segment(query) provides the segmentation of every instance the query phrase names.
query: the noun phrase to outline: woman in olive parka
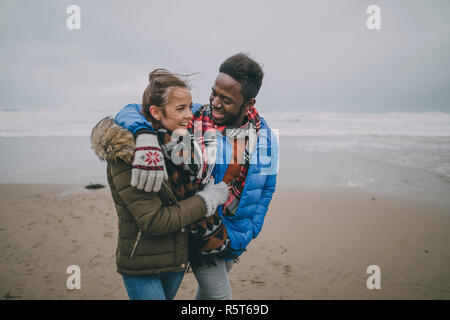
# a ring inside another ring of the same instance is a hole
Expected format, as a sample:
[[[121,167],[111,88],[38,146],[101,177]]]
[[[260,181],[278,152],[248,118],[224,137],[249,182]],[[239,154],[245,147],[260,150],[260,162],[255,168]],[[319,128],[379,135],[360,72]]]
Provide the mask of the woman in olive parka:
[[[214,180],[211,176],[203,190],[184,200],[178,201],[179,188],[173,184],[174,179],[164,180],[158,193],[144,191],[131,186],[132,162],[135,150],[140,144],[145,145],[147,141],[139,141],[140,137],[149,135],[138,135],[136,140],[130,132],[115,124],[112,118],[108,117],[100,121],[93,129],[91,135],[91,145],[98,157],[107,161],[107,178],[117,213],[119,230],[116,257],[117,270],[122,276],[130,299],[173,299],[180,285],[188,264],[188,226],[202,218],[210,216],[214,213],[217,207],[227,201],[228,189],[225,183],[214,184]],[[166,136],[176,130],[183,131],[192,117],[191,107],[192,99],[186,83],[166,70],[157,69],[150,74],[150,83],[144,93],[143,100],[156,101],[144,113],[152,124],[166,131]],[[146,161],[154,166],[160,161],[165,161],[167,168],[170,161],[162,155],[168,150],[149,150]],[[154,139],[162,138],[155,133]]]

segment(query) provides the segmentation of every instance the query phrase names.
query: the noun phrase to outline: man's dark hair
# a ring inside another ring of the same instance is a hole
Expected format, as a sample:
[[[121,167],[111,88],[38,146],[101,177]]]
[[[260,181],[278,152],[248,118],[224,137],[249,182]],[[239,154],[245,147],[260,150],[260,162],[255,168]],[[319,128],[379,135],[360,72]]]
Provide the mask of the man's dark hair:
[[[245,103],[251,99],[256,97],[258,93],[261,86],[264,73],[260,65],[246,54],[242,53],[238,53],[226,59],[221,65],[219,69],[220,72],[227,74],[240,83],[242,89],[242,93]]]

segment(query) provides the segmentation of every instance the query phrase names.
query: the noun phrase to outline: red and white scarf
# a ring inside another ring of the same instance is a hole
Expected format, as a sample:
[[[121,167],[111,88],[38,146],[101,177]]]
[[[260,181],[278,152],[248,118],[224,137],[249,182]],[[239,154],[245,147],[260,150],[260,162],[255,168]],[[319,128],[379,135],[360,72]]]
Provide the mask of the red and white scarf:
[[[234,146],[234,139],[245,139],[246,141],[242,164],[239,175],[229,183],[229,197],[227,201],[224,205],[224,214],[231,216],[235,215],[244,186],[250,163],[251,154],[255,150],[259,133],[261,126],[261,121],[258,112],[254,106],[250,107],[244,117],[244,123],[241,127],[235,128],[228,127],[224,125],[220,126],[213,124],[211,106],[205,105],[195,113],[188,126],[189,129],[195,132],[201,132],[203,137],[206,131],[212,129],[216,129],[228,138]],[[203,153],[206,157],[211,154],[206,145],[204,140],[198,142],[201,143]],[[207,176],[207,166],[203,166],[203,176]],[[211,162],[211,159],[204,158],[206,162]]]

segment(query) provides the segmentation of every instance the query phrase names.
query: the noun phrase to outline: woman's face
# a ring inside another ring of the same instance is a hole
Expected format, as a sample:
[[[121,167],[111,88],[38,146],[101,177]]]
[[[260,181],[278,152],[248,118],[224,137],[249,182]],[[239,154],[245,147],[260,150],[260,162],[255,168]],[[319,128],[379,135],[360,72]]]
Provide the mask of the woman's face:
[[[165,106],[163,112],[162,108],[151,106],[150,111],[155,119],[159,121],[164,128],[172,132],[176,131],[179,135],[184,135],[186,132],[188,124],[192,117],[191,107],[192,109],[192,96],[187,88],[177,87],[173,87],[168,97],[168,102]]]

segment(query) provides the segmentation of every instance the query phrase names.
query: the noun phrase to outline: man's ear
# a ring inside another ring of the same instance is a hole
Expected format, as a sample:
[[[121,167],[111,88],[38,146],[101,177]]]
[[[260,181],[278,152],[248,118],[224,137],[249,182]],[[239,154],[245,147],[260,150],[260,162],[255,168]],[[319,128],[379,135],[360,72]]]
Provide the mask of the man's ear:
[[[161,119],[161,111],[157,106],[151,105],[149,108],[150,113],[154,119],[156,119],[158,121],[162,120]]]
[[[256,101],[256,99],[254,98],[250,99],[246,104],[246,106],[247,110],[255,105]]]
[[[256,101],[256,100],[257,99],[253,98],[251,99],[244,104],[241,110],[241,114],[245,114],[249,109],[249,108],[253,107]]]

